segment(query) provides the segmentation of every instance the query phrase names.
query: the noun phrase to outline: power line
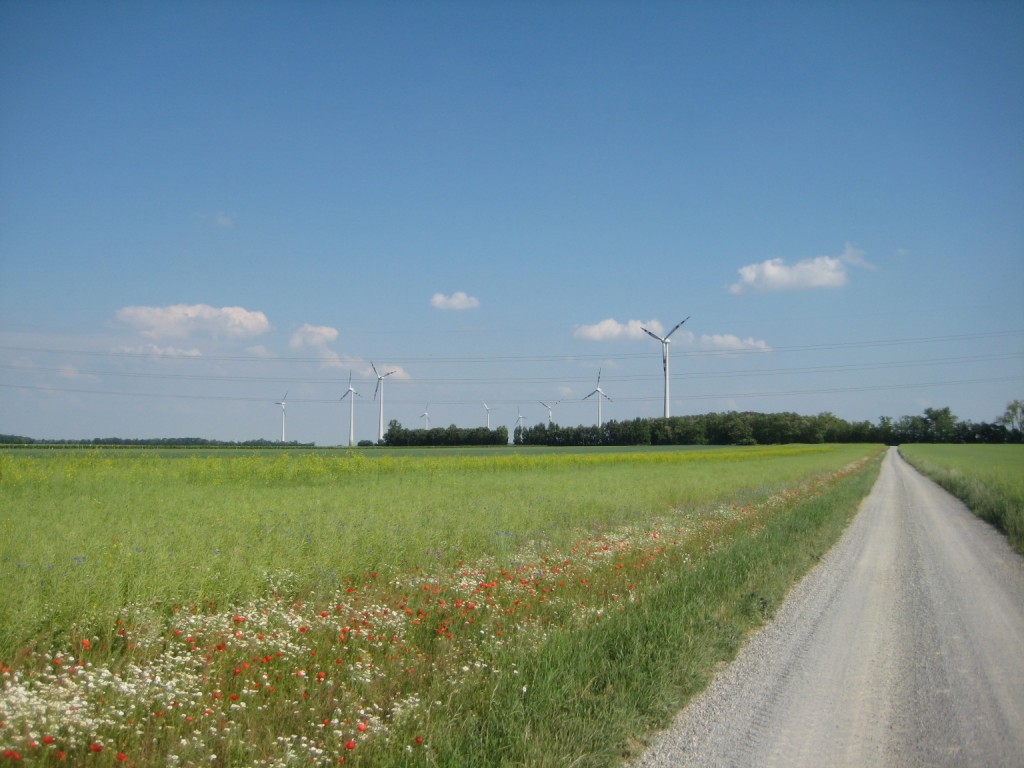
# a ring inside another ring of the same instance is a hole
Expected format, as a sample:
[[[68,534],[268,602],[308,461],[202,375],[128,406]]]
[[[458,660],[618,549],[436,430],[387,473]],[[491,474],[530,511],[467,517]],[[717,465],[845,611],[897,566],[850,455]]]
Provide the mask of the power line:
[[[830,365],[760,369],[743,369],[721,372],[689,372],[672,376],[673,380],[724,379],[739,377],[880,370],[937,365],[973,363],[1024,358],[1023,351],[1018,353],[916,359],[867,364],[850,363]],[[174,381],[233,382],[259,382],[263,383],[336,385],[344,381],[338,378],[190,374],[89,370],[75,370],[76,375],[85,376],[152,379]],[[574,383],[591,382],[592,375],[580,376],[476,377],[442,378],[418,377],[395,381],[419,384],[436,384],[517,383],[521,384]],[[656,374],[606,375],[607,380],[619,382],[638,381],[650,381],[661,377]],[[0,369],[61,374],[65,368],[34,366],[29,370],[17,365],[0,364]]]
[[[1012,381],[1019,382],[1024,381],[1020,376],[1003,376],[982,378],[890,384],[774,391],[721,393],[676,396],[677,400],[723,399],[824,394],[908,389],[937,386],[948,386]],[[259,397],[205,395],[196,395],[172,393],[147,393],[71,388],[61,388],[33,385],[0,384],[0,388],[25,390],[52,393],[66,393],[162,399],[178,399],[270,403],[271,399]],[[309,399],[293,398],[288,403],[313,404],[338,404],[338,399]],[[477,405],[478,399],[463,400],[431,400],[432,404],[443,405]],[[661,397],[618,397],[615,402],[659,402]],[[421,400],[389,398],[389,403],[399,405],[417,405]],[[492,402],[504,404],[515,404],[523,401],[514,399],[496,399]]]
[[[772,347],[768,348],[746,347],[737,349],[691,350],[679,350],[675,354],[690,357],[714,357],[756,354],[855,349],[1001,338],[1024,335],[1024,329],[923,337],[915,337]],[[46,354],[62,354],[118,358],[155,359],[186,361],[270,363],[323,363],[325,358],[321,356],[206,355],[182,352],[152,352],[106,351],[0,345],[0,350]],[[502,362],[518,363],[525,362],[556,362],[570,360],[625,360],[651,357],[651,353],[646,351],[633,353],[563,353],[554,355],[456,356],[415,356],[375,354],[374,359],[386,359],[393,365],[436,363],[488,364]],[[348,364],[365,364],[370,356],[354,356],[347,359]]]

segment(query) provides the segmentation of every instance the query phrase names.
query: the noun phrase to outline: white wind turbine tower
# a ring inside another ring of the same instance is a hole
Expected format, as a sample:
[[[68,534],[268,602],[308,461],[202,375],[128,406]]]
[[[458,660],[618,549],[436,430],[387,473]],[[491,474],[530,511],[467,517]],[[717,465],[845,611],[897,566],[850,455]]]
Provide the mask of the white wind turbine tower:
[[[350,371],[350,376],[348,388],[339,401],[343,401],[346,397],[350,397],[350,412],[349,435],[348,443],[349,447],[353,447],[354,443],[354,400],[355,396],[361,396],[352,386],[352,375]]]
[[[602,398],[606,399],[610,402],[611,398],[607,396],[601,388],[600,385],[601,370],[599,368],[599,372],[597,380],[597,388],[582,399],[585,400],[597,394],[598,412],[598,427],[602,427]]]
[[[490,430],[491,428],[490,415],[492,410],[497,410],[494,408],[489,407],[484,401],[481,401],[487,413],[487,422],[486,420],[487,429]]]
[[[390,371],[383,374],[378,373],[374,365],[371,360],[371,367],[377,377],[377,384],[375,390],[374,397],[376,400],[378,392],[380,393],[379,410],[379,420],[378,443],[383,442],[384,432],[384,403],[383,380],[388,376],[392,375],[396,371]]]
[[[553,407],[558,405],[561,401],[556,401],[550,405],[542,401],[537,401],[547,409],[548,415],[548,423],[550,426],[553,422],[553,414],[552,416]]]
[[[522,414],[518,406],[517,407],[517,417],[514,423],[512,432],[514,437],[516,429],[520,427],[521,423],[526,419]]]
[[[641,328],[644,332],[662,343],[663,353],[664,385],[664,418],[668,419],[670,415],[669,376],[669,352],[670,336],[689,319],[689,316],[678,323],[665,337],[661,337],[646,328]]]
[[[275,404],[281,405],[281,414],[282,418],[281,431],[281,442],[284,443],[286,439],[285,435],[286,427],[286,417],[285,413],[287,393],[287,390],[281,401],[275,401]]]
[[[425,429],[428,430],[430,429],[429,414],[429,403],[425,406],[425,410],[421,417],[424,418],[425,424]]]

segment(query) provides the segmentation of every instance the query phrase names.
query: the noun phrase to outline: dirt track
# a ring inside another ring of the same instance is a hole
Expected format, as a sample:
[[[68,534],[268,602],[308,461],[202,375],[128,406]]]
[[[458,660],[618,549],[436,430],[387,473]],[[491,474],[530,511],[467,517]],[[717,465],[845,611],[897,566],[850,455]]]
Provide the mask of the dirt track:
[[[972,515],[962,504],[905,463],[895,449],[890,449],[875,487],[839,544],[793,591],[773,622],[752,638],[740,657],[720,674],[709,689],[688,707],[635,765],[639,768],[690,766],[1024,766],[1024,559],[1011,550],[1002,535]]]

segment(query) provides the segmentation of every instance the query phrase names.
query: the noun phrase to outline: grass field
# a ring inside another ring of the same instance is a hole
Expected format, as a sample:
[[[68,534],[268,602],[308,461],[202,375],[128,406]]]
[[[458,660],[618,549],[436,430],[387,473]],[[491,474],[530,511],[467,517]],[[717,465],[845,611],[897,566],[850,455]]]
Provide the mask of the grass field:
[[[635,749],[737,649],[746,631],[771,614],[792,581],[826,551],[873,482],[880,452],[876,446],[786,446],[692,451],[485,452],[231,452],[62,451],[0,453],[0,673],[0,742],[8,759],[29,763],[225,765],[612,765]]]
[[[939,445],[913,444],[899,447],[902,455],[916,468],[933,479],[963,501],[972,511],[1004,532],[1015,549],[1024,555],[1024,445]]]

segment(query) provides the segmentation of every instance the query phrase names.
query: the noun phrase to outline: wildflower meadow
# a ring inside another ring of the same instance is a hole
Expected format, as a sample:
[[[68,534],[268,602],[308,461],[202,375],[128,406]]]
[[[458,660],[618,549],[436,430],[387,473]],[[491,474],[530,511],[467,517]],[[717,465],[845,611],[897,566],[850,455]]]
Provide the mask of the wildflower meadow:
[[[616,765],[642,749],[648,737],[738,649],[746,632],[770,616],[792,582],[828,549],[873,483],[882,449],[876,445],[827,445],[670,451],[492,452],[311,451],[226,453],[77,450],[0,452],[0,764],[168,766]]]

